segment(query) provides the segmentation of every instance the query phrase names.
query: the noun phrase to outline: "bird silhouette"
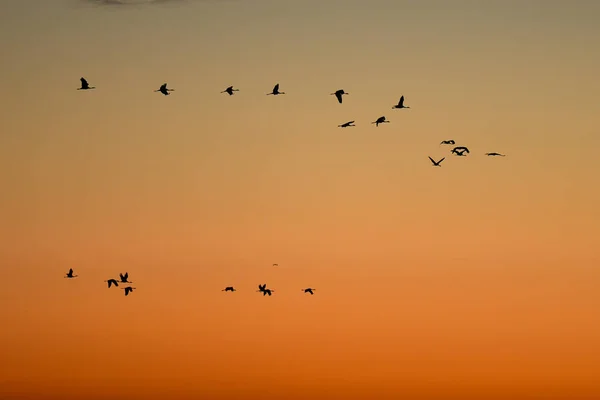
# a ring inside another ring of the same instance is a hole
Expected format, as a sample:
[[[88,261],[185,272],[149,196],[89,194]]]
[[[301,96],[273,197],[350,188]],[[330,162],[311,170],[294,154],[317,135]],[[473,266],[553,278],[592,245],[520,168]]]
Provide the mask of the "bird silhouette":
[[[499,153],[493,152],[491,153],[487,153],[484,155],[491,156],[498,156],[505,157],[505,155]]]
[[[342,89],[340,89],[335,92],[330,94],[331,95],[335,95],[339,103],[341,104],[343,99],[342,98],[343,94],[347,95],[350,94],[346,92]]]
[[[348,127],[352,127],[357,125],[354,125],[354,122],[356,121],[350,121],[343,124],[337,126],[343,128]]]
[[[457,156],[464,156],[462,157],[467,156],[463,153],[465,153],[465,150],[459,150],[452,152]]]
[[[171,94],[169,92],[174,91],[174,89],[167,89],[167,83],[165,83],[161,85],[159,89],[154,91],[155,92],[159,92],[163,94],[163,95],[167,95]]]
[[[105,281],[103,281],[108,283],[108,288],[110,288],[112,284],[113,285],[116,287],[118,287],[118,281],[115,279],[110,279]]]
[[[266,288],[266,284],[262,284],[261,286],[260,284],[258,285],[259,289],[257,292],[259,292],[263,293],[263,296],[267,295],[271,296],[274,291],[273,289],[268,289]]]
[[[313,291],[317,290],[313,288],[305,288],[307,289],[303,289],[301,290],[305,293],[311,293],[309,294],[314,295]]]
[[[387,121],[385,117],[386,116],[381,116],[375,121],[370,123],[377,125],[376,126],[377,128],[379,124],[384,123],[388,123],[391,121]]]
[[[274,87],[272,91],[272,92],[266,94],[269,95],[276,95],[285,94],[285,92],[280,92],[279,89],[279,83],[277,83]]]
[[[465,153],[463,152],[470,153],[469,149],[467,147],[461,146],[457,146],[459,147],[454,147],[451,151],[451,153],[456,153],[458,152]]]
[[[125,290],[124,294],[126,295],[124,296],[128,296],[130,292],[131,292],[137,288],[130,287],[132,286],[128,286],[124,288],[120,288],[123,290]]]
[[[124,274],[120,273],[120,282],[123,283],[132,283],[134,282],[128,281],[128,272],[127,272]]]
[[[454,145],[455,143],[455,141],[453,140],[445,140],[441,142],[440,145]]]
[[[228,93],[230,96],[234,94],[233,92],[238,91],[240,90],[238,89],[234,89],[233,86],[229,86],[228,88],[221,92],[222,93]]]
[[[81,87],[76,90],[86,90],[95,89],[95,87],[90,87],[86,79],[82,77],[80,79],[81,83]]]
[[[279,266],[279,264],[275,263],[273,263],[272,266]]]
[[[395,105],[391,108],[394,109],[400,109],[405,108],[409,108],[411,107],[404,106],[404,96],[400,96],[402,97],[400,98],[398,104]]]
[[[233,292],[237,290],[233,288],[235,287],[227,286],[229,287],[225,287],[222,291],[226,291],[225,292],[229,291]]]
[[[68,272],[65,276],[65,278],[73,278],[79,276],[77,275],[73,275],[73,271],[74,272],[72,268],[70,268]]]
[[[436,162],[437,161],[435,161],[430,157],[429,156],[430,161],[434,164],[432,165],[435,166],[440,167],[441,166],[440,164],[445,158],[445,157]]]

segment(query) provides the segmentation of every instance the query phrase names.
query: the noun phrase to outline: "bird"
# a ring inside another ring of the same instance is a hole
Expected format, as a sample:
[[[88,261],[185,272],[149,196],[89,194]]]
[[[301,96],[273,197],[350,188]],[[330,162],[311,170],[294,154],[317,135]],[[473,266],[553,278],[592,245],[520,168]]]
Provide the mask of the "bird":
[[[108,288],[110,288],[112,284],[113,285],[116,287],[118,287],[118,281],[115,279],[110,278],[112,279],[110,279],[105,281],[103,281],[108,283]]]
[[[451,151],[451,153],[456,153],[458,152],[465,153],[463,152],[470,153],[469,149],[467,147],[461,146],[457,146],[459,147],[454,147]]]
[[[90,87],[86,79],[82,77],[80,79],[81,83],[81,87],[76,90],[86,90],[95,89],[95,87]]]
[[[132,283],[134,282],[128,281],[128,272],[124,273],[126,274],[119,273],[120,277],[121,283]]]
[[[260,284],[258,285],[259,289],[257,292],[262,292],[264,297],[267,293],[270,297],[272,294],[272,292],[274,292],[274,290],[266,288],[266,284],[262,284],[261,286]]]
[[[275,263],[273,263],[272,266],[279,266],[279,264]]]
[[[343,128],[348,127],[352,127],[357,125],[354,125],[354,122],[356,121],[350,121],[343,124],[337,126]]]
[[[239,91],[239,89],[234,89],[233,86],[229,86],[228,88],[221,92],[222,93],[228,93],[230,96],[234,94],[233,92],[235,91]]]
[[[493,152],[491,153],[487,153],[484,155],[491,156],[498,156],[505,157],[505,155],[499,153]]]
[[[370,123],[375,124],[377,128],[379,124],[384,123],[388,123],[391,121],[387,121],[385,117],[386,116],[381,116],[375,121]]]
[[[305,288],[307,289],[303,289],[301,290],[305,293],[311,293],[309,294],[314,295],[313,291],[317,290],[313,288]]]
[[[229,287],[225,287],[222,291],[226,291],[225,292],[229,291],[233,292],[237,290],[233,288],[235,287],[227,286]]]
[[[169,95],[171,93],[168,93],[175,90],[173,89],[167,89],[167,83],[163,83],[158,90],[155,90],[155,92],[159,92],[165,95]]]
[[[65,276],[65,278],[73,278],[79,276],[77,275],[73,275],[73,271],[74,272],[72,268],[70,268],[68,272]]]
[[[279,83],[277,83],[274,87],[271,93],[267,93],[267,95],[276,95],[285,94],[285,92],[280,92],[279,89]]]
[[[346,92],[342,89],[340,89],[335,92],[330,94],[331,95],[335,95],[337,99],[340,104],[342,103],[342,95],[346,94],[346,95],[350,94]]]
[[[411,107],[404,106],[404,96],[401,96],[400,100],[399,100],[398,104],[393,106],[392,109],[400,109],[405,108],[409,108]]]
[[[455,141],[453,140],[445,140],[441,142],[440,145],[454,145],[455,143]]]
[[[433,164],[433,166],[441,167],[440,163],[445,159],[445,157],[436,162],[437,161],[434,161],[430,156],[429,158]]]
[[[463,153],[465,153],[465,150],[459,150],[461,151],[456,150],[458,151],[454,151],[454,154],[457,156],[467,156]]]
[[[125,296],[128,296],[130,292],[131,292],[135,289],[137,289],[130,286],[128,286],[124,288],[120,288],[124,290],[125,290]]]

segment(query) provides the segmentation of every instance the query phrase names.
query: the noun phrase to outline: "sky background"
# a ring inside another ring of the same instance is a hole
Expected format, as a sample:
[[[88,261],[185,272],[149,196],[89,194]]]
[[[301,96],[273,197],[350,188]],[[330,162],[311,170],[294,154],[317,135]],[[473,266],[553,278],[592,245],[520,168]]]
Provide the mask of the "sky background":
[[[80,0],[1,0],[0,41],[3,95],[0,99],[0,307],[0,398],[9,400],[142,399],[350,399],[529,399],[578,400],[600,398],[600,330],[599,307],[600,223],[597,151],[599,136],[600,1],[303,0],[173,1],[157,5],[100,5]],[[137,290],[128,296],[102,282],[127,270]],[[451,139],[470,148],[469,157],[453,157],[440,141]],[[255,292],[261,282],[277,291],[270,299]],[[166,81],[175,91],[168,97],[152,92]],[[341,105],[329,93],[341,88],[350,93]],[[83,75],[96,90],[76,91]],[[391,110],[402,94],[410,110]],[[286,96],[265,96],[277,82]],[[377,128],[369,122],[383,115],[391,122]],[[240,89],[234,96],[218,93],[231,84]],[[356,119],[356,127],[341,129],[336,125]],[[447,159],[434,169],[427,157]],[[80,277],[62,279],[69,267]],[[314,297],[300,291],[305,287],[317,288]],[[508,155],[494,158],[483,155],[493,151]],[[236,286],[236,293],[220,292],[226,286]]]

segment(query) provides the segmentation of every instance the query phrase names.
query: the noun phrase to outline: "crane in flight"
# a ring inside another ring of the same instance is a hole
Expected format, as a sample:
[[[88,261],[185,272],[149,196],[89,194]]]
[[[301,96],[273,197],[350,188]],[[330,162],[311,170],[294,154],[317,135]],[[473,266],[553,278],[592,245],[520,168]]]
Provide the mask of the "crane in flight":
[[[453,140],[445,140],[441,142],[440,145],[455,145],[455,141]]]
[[[118,281],[115,279],[110,278],[112,279],[110,279],[105,281],[103,281],[108,283],[108,288],[110,288],[112,284],[113,285],[116,287],[118,287]]]
[[[267,295],[271,296],[274,291],[273,289],[268,289],[266,288],[266,284],[262,284],[261,286],[260,284],[258,285],[259,289],[257,292],[259,292],[263,293],[263,296]]]
[[[230,291],[233,292],[237,290],[233,287],[229,286],[227,287],[225,287],[222,291],[226,292]]]
[[[77,275],[73,275],[74,272],[72,268],[70,268],[68,272],[65,276],[65,278],[74,278],[79,276]]]
[[[385,123],[389,123],[391,121],[387,121],[385,117],[386,116],[381,116],[375,121],[370,123],[377,125],[376,126],[377,128],[379,124]]]
[[[274,87],[272,91],[272,92],[266,94],[269,95],[276,95],[285,94],[285,92],[280,92],[279,89],[279,83],[277,83]]]
[[[455,154],[459,152],[464,153],[464,152],[469,153],[470,153],[469,149],[467,147],[463,146],[456,146],[458,147],[454,147],[451,151],[451,153],[455,153]]]
[[[342,98],[343,94],[347,95],[350,94],[346,92],[342,89],[340,89],[335,92],[330,94],[331,95],[335,95],[339,103],[341,104],[343,99]]]
[[[120,288],[123,290],[125,290],[124,294],[126,295],[124,296],[128,296],[130,292],[131,292],[137,288],[130,287],[132,286],[128,286],[124,288]]]
[[[134,282],[128,281],[128,272],[127,272],[124,274],[120,273],[120,282],[123,283],[132,283]]]
[[[444,162],[445,157],[436,162],[437,161],[434,161],[430,156],[429,158],[433,165],[431,166],[435,166],[439,167],[442,165],[440,165],[443,160]]]
[[[405,108],[409,108],[411,107],[404,106],[404,96],[400,96],[402,97],[400,98],[398,104],[395,105],[391,108],[394,109],[400,109]]]
[[[487,153],[484,155],[489,156],[498,156],[505,157],[506,155],[494,152],[490,152],[492,153]]]
[[[465,153],[465,150],[457,150],[452,152],[457,156],[464,156],[462,157],[467,156],[463,153]]]
[[[230,96],[234,94],[235,91],[239,91],[239,89],[234,89],[233,86],[230,86],[223,91],[220,93],[228,93]]]
[[[354,122],[356,121],[350,121],[343,124],[337,126],[343,128],[348,127],[353,127],[357,125],[354,125]]]
[[[167,83],[165,83],[161,85],[159,89],[154,91],[155,92],[159,92],[163,94],[163,95],[167,95],[171,94],[169,92],[174,91],[174,89],[168,89],[167,87]]]
[[[76,90],[86,90],[95,89],[95,87],[90,87],[86,79],[82,77],[80,79],[81,83],[81,87]]]
[[[303,289],[301,290],[305,293],[311,293],[309,294],[314,295],[313,291],[317,290],[313,288],[305,288],[307,289]]]

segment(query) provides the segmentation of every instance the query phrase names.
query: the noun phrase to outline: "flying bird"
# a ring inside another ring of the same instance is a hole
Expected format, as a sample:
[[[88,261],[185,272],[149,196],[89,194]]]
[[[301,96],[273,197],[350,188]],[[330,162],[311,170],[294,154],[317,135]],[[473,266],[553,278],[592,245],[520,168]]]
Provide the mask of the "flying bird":
[[[457,156],[467,156],[463,153],[465,153],[465,150],[459,150],[452,152]]]
[[[221,92],[222,93],[228,93],[230,96],[234,94],[233,92],[235,91],[239,91],[239,89],[234,89],[233,86],[229,86],[228,88]]]
[[[409,108],[411,107],[404,106],[404,96],[400,96],[402,97],[400,98],[398,104],[393,106],[392,108],[395,109]]]
[[[455,143],[455,141],[453,140],[445,140],[441,142],[440,145],[454,145]]]
[[[229,287],[225,287],[222,291],[226,291],[225,292],[229,291],[233,292],[237,290],[233,288],[235,287],[227,286]]]
[[[305,288],[307,289],[303,289],[301,290],[305,293],[311,293],[309,294],[314,295],[313,291],[317,290],[313,288]]]
[[[73,271],[74,272],[72,268],[70,268],[70,269],[66,275],[65,274],[65,278],[73,278],[79,276],[77,275],[73,275]]]
[[[429,156],[430,161],[434,164],[431,166],[435,166],[439,167],[441,166],[440,164],[445,158],[445,157],[436,162],[437,161],[435,161],[430,157]]]
[[[167,89],[167,83],[163,83],[158,90],[155,90],[155,92],[159,92],[165,95],[169,95],[171,93],[168,93],[175,90],[173,89]]]
[[[128,272],[127,272],[124,274],[120,273],[120,282],[123,283],[132,283],[134,282],[128,281]]]
[[[86,79],[82,77],[80,79],[81,83],[81,87],[76,90],[86,90],[95,89],[95,87],[90,87]]]
[[[279,264],[275,263],[273,263],[272,266],[279,266]]]
[[[451,151],[451,153],[456,153],[458,152],[465,153],[463,152],[470,153],[469,149],[467,147],[461,146],[457,146],[459,147],[454,147]]]
[[[137,289],[130,286],[123,288],[120,288],[126,291],[125,292],[125,296],[128,296],[130,292],[131,292],[135,289]]]
[[[113,285],[116,287],[118,287],[118,281],[115,279],[110,279],[105,281],[103,281],[108,283],[108,288],[110,288],[112,284]]]
[[[346,95],[350,94],[346,92],[342,89],[340,89],[335,92],[330,94],[331,95],[335,95],[337,99],[340,104],[342,103],[342,95]]]
[[[267,93],[267,95],[276,95],[285,94],[285,92],[280,92],[279,89],[279,83],[277,83],[274,87],[271,93]]]
[[[266,288],[266,284],[262,284],[261,286],[260,284],[258,285],[259,289],[257,292],[259,292],[263,293],[263,296],[267,295],[271,296],[274,291],[274,290]]]
[[[357,125],[354,125],[354,122],[356,121],[350,121],[343,124],[337,126],[343,128],[348,127],[352,127]]]
[[[498,156],[505,157],[505,155],[499,153],[493,152],[491,153],[487,153],[484,155],[491,156]]]
[[[375,121],[370,123],[375,124],[377,128],[379,124],[384,123],[388,123],[391,121],[387,121],[385,117],[386,116],[381,116]]]

